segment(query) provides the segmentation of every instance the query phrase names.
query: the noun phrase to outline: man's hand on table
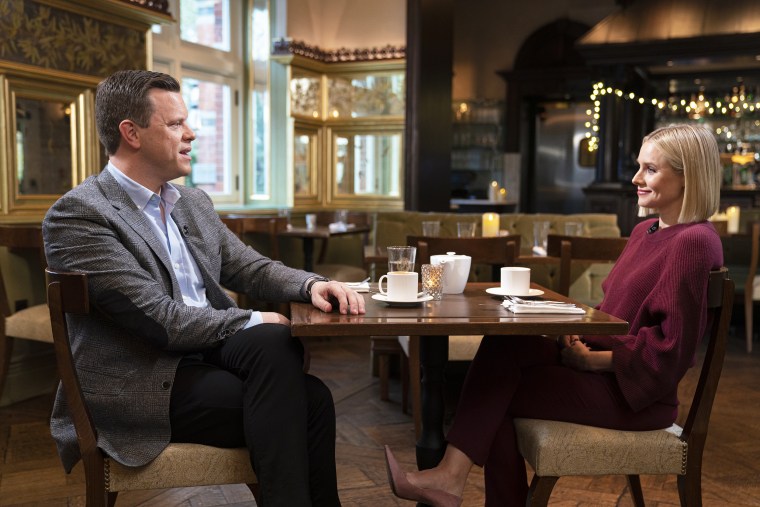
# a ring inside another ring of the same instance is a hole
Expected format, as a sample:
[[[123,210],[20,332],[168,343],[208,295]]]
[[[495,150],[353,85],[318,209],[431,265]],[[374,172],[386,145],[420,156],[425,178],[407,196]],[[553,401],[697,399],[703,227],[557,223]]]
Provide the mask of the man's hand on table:
[[[337,304],[338,310],[340,314],[351,314],[356,315],[365,313],[365,302],[363,297],[358,293],[343,283],[331,280],[327,282],[323,281],[315,282],[311,289],[312,297],[311,301],[314,306],[325,312],[329,312],[333,311],[333,304]]]

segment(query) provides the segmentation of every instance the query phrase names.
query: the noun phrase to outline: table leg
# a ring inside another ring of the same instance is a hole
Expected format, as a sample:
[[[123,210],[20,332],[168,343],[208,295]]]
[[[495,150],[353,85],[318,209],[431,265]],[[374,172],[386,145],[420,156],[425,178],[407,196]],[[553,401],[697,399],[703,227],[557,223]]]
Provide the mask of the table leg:
[[[443,388],[445,367],[448,360],[448,336],[420,336],[420,358],[422,379],[421,392],[421,419],[422,425],[420,437],[417,443],[416,450],[418,469],[426,469],[431,468],[438,464],[442,458],[445,450],[445,441],[443,432],[444,404],[444,393]]]
[[[314,238],[307,237],[303,239],[304,268],[305,271],[313,272],[314,268]]]

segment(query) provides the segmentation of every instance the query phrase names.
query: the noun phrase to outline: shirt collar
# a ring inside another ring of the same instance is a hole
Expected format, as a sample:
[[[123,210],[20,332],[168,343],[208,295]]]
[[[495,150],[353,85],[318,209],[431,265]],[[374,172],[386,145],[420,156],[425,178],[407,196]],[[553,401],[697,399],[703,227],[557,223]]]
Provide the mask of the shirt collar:
[[[170,183],[164,183],[161,187],[160,192],[160,196],[130,178],[109,161],[107,165],[108,170],[140,210],[144,210],[154,196],[156,196],[163,200],[166,215],[171,214],[174,207],[181,196],[178,190]]]

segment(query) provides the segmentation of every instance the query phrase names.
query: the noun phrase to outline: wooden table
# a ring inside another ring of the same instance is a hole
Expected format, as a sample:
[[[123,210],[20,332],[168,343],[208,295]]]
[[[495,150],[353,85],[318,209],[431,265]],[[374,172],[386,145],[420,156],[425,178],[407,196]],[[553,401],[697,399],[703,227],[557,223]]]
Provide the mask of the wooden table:
[[[469,283],[463,294],[446,294],[441,301],[433,301],[406,308],[389,307],[384,303],[371,299],[371,294],[364,294],[366,302],[366,314],[359,316],[324,313],[307,303],[291,303],[291,327],[293,336],[346,336],[367,337],[373,335],[420,335],[420,359],[422,370],[422,431],[417,444],[417,462],[420,469],[433,467],[439,462],[445,449],[443,426],[444,407],[443,394],[444,369],[448,359],[448,335],[527,335],[558,334],[626,334],[629,323],[581,304],[575,303],[586,310],[586,315],[545,314],[515,315],[500,305],[501,298],[486,293],[484,289],[499,285],[494,283]],[[576,302],[533,283],[534,288],[544,290],[544,298]]]
[[[332,237],[353,234],[366,234],[371,230],[369,225],[348,224],[346,231],[330,231],[329,227],[325,226],[317,226],[313,229],[309,229],[305,227],[292,227],[286,230],[277,231],[279,236],[300,238],[303,242],[304,266],[304,270],[312,272],[314,268],[314,243],[315,239],[322,239],[325,241]]]

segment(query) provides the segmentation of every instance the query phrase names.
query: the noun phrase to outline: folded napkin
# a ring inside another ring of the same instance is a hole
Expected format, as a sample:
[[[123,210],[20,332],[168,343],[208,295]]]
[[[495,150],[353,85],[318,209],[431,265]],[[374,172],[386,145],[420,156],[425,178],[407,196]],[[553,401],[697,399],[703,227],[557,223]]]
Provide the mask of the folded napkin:
[[[531,301],[522,303],[517,303],[513,301],[506,300],[501,304],[510,311],[517,314],[533,313],[554,314],[585,314],[585,310],[574,305],[568,304],[547,303],[539,301]]]
[[[328,226],[329,231],[332,233],[342,232],[346,232],[348,228],[347,229],[347,224],[342,222],[333,222],[335,223],[330,223]]]
[[[365,281],[361,282],[349,282],[345,284],[352,289],[357,292],[369,292],[370,289],[368,281]]]

